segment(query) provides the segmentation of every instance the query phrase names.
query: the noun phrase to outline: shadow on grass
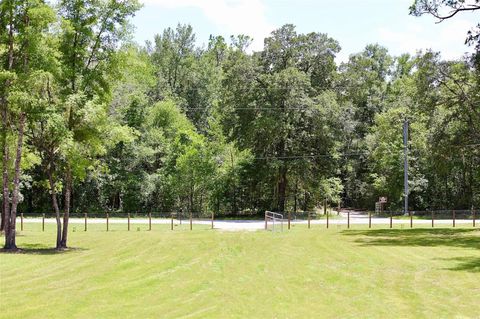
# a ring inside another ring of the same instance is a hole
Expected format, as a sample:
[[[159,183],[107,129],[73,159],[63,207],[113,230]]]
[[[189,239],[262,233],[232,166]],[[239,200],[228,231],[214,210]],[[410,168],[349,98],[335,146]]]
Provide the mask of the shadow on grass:
[[[442,229],[390,229],[368,230],[350,230],[342,231],[342,234],[348,236],[357,236],[354,242],[367,246],[406,246],[429,247],[445,246],[480,250],[480,229]],[[443,260],[459,263],[451,268],[447,268],[447,270],[480,272],[480,257],[458,257],[456,258],[448,258]]]
[[[355,242],[367,245],[396,246],[427,246],[431,247],[438,246],[445,246],[480,249],[480,229],[444,229],[439,228],[435,229],[390,229],[368,230],[350,230],[342,231],[342,234],[348,236],[360,236]]]
[[[445,268],[445,270],[463,271],[476,272],[480,272],[480,258],[472,257],[459,257],[455,258],[446,258],[441,260],[443,260],[451,262],[455,262],[459,263],[456,266],[448,268]]]
[[[9,254],[21,254],[44,255],[53,255],[69,253],[87,250],[83,248],[75,248],[75,247],[63,249],[58,249],[39,244],[22,244],[18,249],[13,251],[9,250],[0,249],[0,253]]]

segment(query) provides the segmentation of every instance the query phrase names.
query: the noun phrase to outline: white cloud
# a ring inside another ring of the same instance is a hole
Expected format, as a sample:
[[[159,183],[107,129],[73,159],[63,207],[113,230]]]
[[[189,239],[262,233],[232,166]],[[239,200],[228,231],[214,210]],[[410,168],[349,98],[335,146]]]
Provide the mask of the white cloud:
[[[223,30],[223,34],[228,36],[230,35],[245,34],[254,38],[251,49],[260,51],[263,47],[263,40],[275,27],[266,20],[266,6],[259,0],[145,0],[144,2],[149,5],[154,5],[166,8],[190,7],[199,8],[208,19],[220,29]]]
[[[464,41],[468,30],[472,27],[472,23],[467,20],[458,19],[456,20],[448,20],[438,24],[433,23],[432,20],[426,21],[421,23],[417,20],[408,24],[400,30],[394,30],[388,27],[378,29],[379,42],[389,48],[390,52],[395,55],[407,52],[413,54],[420,50],[431,49],[441,52],[443,58],[448,59],[454,59],[462,57],[465,53],[473,50],[464,45]]]

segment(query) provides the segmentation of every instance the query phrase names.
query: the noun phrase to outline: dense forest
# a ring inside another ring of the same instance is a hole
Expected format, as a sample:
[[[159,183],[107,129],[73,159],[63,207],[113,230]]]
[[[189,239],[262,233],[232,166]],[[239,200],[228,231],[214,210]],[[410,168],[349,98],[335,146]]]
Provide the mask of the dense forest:
[[[329,205],[372,209],[379,196],[388,196],[390,209],[402,208],[404,167],[403,124],[409,122],[408,160],[409,168],[410,209],[467,209],[480,206],[480,43],[478,33],[465,31],[466,40],[477,52],[458,60],[446,61],[439,52],[421,51],[414,55],[392,56],[381,44],[370,44],[343,63],[335,63],[342,44],[322,32],[298,33],[293,25],[287,24],[274,31],[265,39],[263,51],[253,52],[248,48],[252,39],[247,35],[236,35],[229,39],[212,35],[206,45],[198,45],[192,26],[180,25],[159,32],[151,42],[141,45],[132,42],[130,19],[141,6],[136,0],[63,0],[53,5],[41,0],[2,0],[0,7],[0,100],[2,127],[1,137],[3,182],[2,229],[15,229],[14,217],[20,212],[54,212],[58,221],[57,247],[66,246],[69,214],[73,212],[167,212],[171,211],[216,212],[223,214],[254,214],[263,210],[304,211],[319,207],[326,198]],[[413,15],[439,14],[429,1],[416,1],[410,10]],[[461,9],[462,1],[436,1],[437,5],[450,5],[452,10]]]

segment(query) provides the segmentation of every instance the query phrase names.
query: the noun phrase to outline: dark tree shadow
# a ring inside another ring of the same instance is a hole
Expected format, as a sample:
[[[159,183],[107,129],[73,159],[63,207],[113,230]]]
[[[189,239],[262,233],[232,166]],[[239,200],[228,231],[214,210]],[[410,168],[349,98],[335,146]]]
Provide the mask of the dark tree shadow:
[[[84,248],[79,248],[75,247],[63,249],[58,249],[50,247],[40,244],[22,244],[18,249],[13,251],[11,250],[0,249],[0,253],[9,254],[21,254],[44,255],[50,255],[63,254],[87,250]]]
[[[348,230],[342,231],[342,235],[349,236],[356,236],[355,242],[364,246],[398,246],[437,247],[441,246],[454,247],[469,249],[480,250],[480,229],[424,229],[400,229],[358,230]],[[448,258],[442,259],[449,261],[459,263],[451,268],[447,268],[447,270],[461,271],[480,272],[480,257],[459,257],[455,258]]]
[[[455,258],[444,258],[441,260],[452,261],[459,263],[455,267],[445,268],[445,270],[463,271],[476,272],[480,272],[480,257],[476,258],[477,257],[459,257]]]
[[[467,248],[476,249],[480,249],[480,229],[434,229],[424,229],[405,229],[351,230],[342,231],[342,234],[348,236],[358,236],[355,242],[368,246],[370,245],[383,246],[427,246],[431,247],[438,246],[446,246]]]

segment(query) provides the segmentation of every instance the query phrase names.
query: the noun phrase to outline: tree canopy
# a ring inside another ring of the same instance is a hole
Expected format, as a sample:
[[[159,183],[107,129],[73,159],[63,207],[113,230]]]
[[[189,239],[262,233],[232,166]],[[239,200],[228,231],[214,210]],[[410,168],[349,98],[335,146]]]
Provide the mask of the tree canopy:
[[[136,0],[64,0],[53,6],[41,0],[26,1],[8,0],[0,3],[0,104],[2,116],[2,225],[9,237],[5,245],[14,248],[14,222],[17,212],[54,212],[57,220],[57,248],[67,247],[68,223],[70,213],[97,212],[157,212],[186,211],[202,214],[214,212],[224,215],[255,214],[264,210],[307,211],[328,204],[372,209],[379,196],[388,196],[391,210],[401,208],[403,193],[403,121],[410,120],[410,210],[477,208],[480,204],[480,68],[478,53],[458,60],[444,60],[439,52],[427,51],[393,56],[381,44],[369,44],[342,64],[334,61],[341,48],[340,43],[327,34],[318,32],[300,33],[289,23],[273,31],[265,40],[262,51],[251,52],[248,47],[252,39],[245,34],[230,37],[211,36],[206,46],[198,45],[193,27],[181,24],[159,32],[151,42],[141,45],[131,42],[129,20],[141,6]],[[442,21],[464,11],[476,11],[480,1],[417,1],[410,7],[413,15],[431,14]],[[478,33],[471,31],[466,42],[479,46]]]

